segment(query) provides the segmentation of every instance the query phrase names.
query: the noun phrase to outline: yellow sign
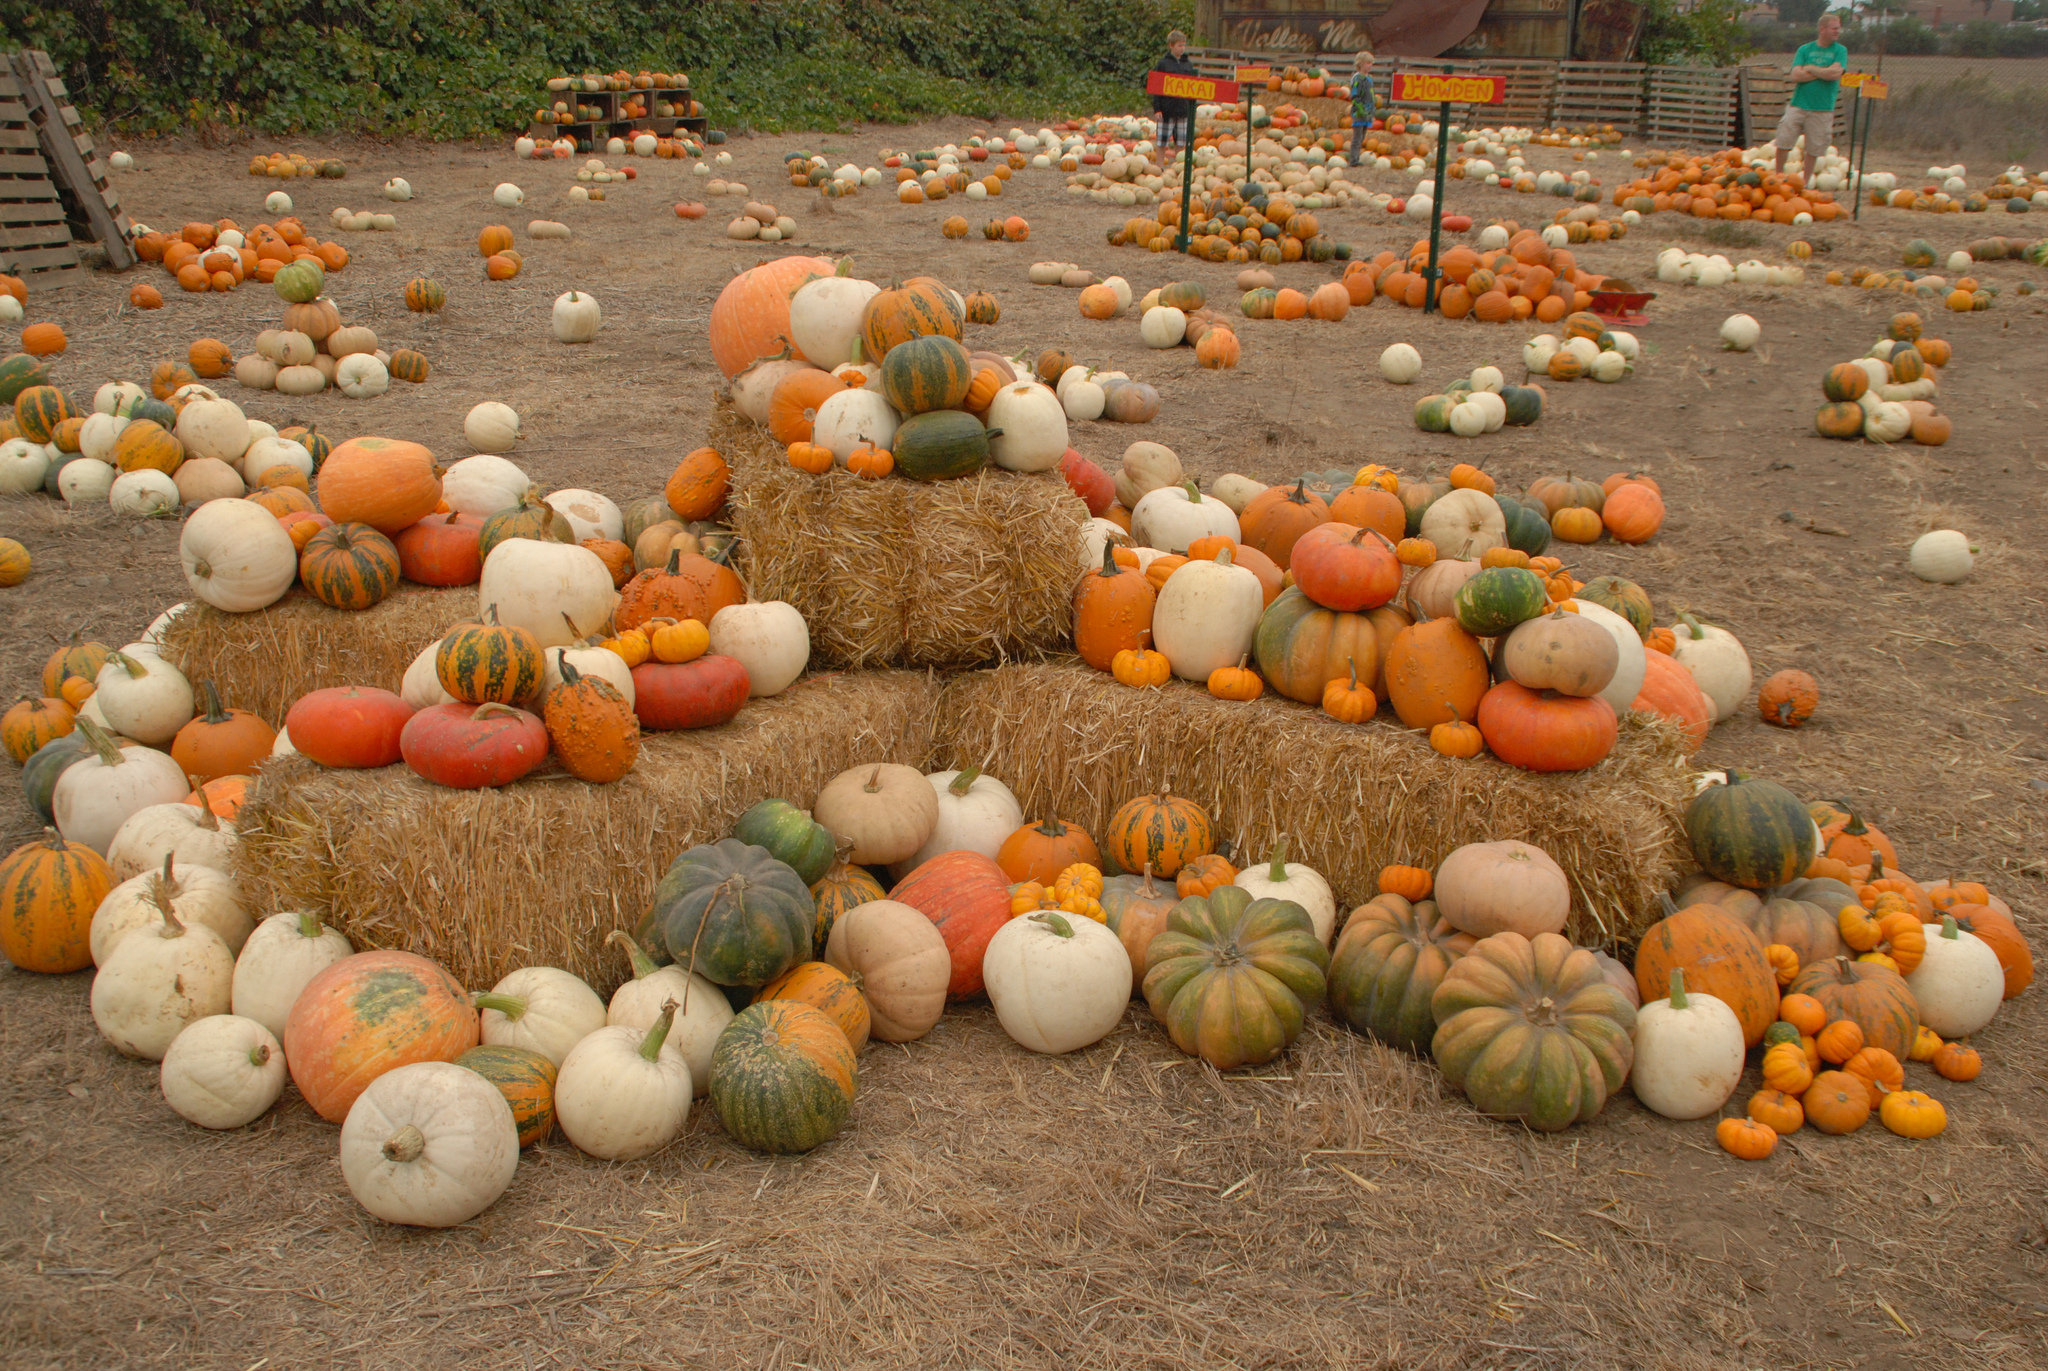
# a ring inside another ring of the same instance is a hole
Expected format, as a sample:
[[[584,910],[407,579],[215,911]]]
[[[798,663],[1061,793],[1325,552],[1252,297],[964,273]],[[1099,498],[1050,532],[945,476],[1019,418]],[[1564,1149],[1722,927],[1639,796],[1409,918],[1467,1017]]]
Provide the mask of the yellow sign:
[[[1242,65],[1237,67],[1235,72],[1236,80],[1241,83],[1248,82],[1263,82],[1269,79],[1271,73],[1270,66],[1264,65]]]
[[[1846,88],[1853,89],[1860,87],[1867,81],[1874,79],[1871,73],[1851,72],[1846,74],[1841,78],[1840,85]]]
[[[1147,93],[1172,98],[1224,103],[1235,103],[1239,96],[1239,85],[1233,81],[1223,81],[1155,70],[1148,73]]]
[[[1505,94],[1505,79],[1498,76],[1463,76],[1404,72],[1395,74],[1392,84],[1392,99],[1397,102],[1414,102],[1480,104],[1503,103]]]
[[[1861,96],[1866,99],[1880,100],[1888,98],[1888,83],[1873,79],[1864,82],[1861,87]]]

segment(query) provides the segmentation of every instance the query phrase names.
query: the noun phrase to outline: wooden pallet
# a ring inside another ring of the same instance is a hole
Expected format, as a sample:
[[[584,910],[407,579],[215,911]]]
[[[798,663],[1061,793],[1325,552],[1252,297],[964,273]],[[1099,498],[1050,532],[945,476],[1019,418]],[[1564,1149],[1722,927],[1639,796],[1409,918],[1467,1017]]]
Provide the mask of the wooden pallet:
[[[31,48],[11,55],[12,73],[69,220],[79,235],[103,244],[111,267],[123,271],[139,261],[132,245],[133,224],[121,208],[105,167],[68,96],[68,91],[47,54]]]
[[[1686,68],[1659,66],[1650,69],[1646,86],[1646,111],[1642,135],[1662,145],[1725,148],[1736,142],[1739,68]]]
[[[1634,133],[1643,123],[1645,64],[1566,61],[1557,64],[1556,82],[1548,120],[1552,126],[1613,125],[1619,130]]]
[[[1740,143],[1746,147],[1771,139],[1795,88],[1787,69],[1768,64],[1750,64],[1741,68],[1739,109],[1741,114]]]
[[[77,279],[82,272],[58,190],[50,176],[20,88],[6,65],[0,62],[0,271],[42,283],[62,283]]]

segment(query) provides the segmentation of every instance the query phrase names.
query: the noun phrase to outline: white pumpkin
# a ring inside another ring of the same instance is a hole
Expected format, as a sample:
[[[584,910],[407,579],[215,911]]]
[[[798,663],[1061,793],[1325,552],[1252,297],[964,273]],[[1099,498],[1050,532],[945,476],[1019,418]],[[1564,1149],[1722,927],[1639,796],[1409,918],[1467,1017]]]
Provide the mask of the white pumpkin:
[[[524,196],[523,190],[514,183],[506,182],[495,187],[493,194],[494,203],[501,207],[513,208],[523,204]]]
[[[401,683],[400,697],[416,710],[432,707],[436,705],[455,702],[455,698],[441,684],[437,667],[437,656],[441,640],[435,640],[424,648],[409,665]],[[548,649],[553,653],[561,649]]]
[[[1047,911],[1008,920],[989,940],[983,958],[983,972],[990,1001],[1005,1032],[1027,1050],[1053,1055],[1072,1051],[1100,1041],[1120,1023],[1129,1005],[1134,977],[1129,955],[1115,934],[1091,918]]]
[[[464,432],[466,439],[477,452],[487,454],[501,453],[510,450],[521,436],[519,416],[511,406],[498,401],[485,401],[474,406],[465,417]]]
[[[555,298],[552,313],[552,329],[557,341],[568,344],[577,344],[591,342],[602,328],[602,311],[595,297],[572,289]]]
[[[746,418],[758,425],[766,427],[769,417],[769,407],[775,388],[792,373],[815,368],[808,362],[796,358],[780,357],[758,361],[730,381],[734,407]]]
[[[1158,349],[1172,348],[1179,345],[1186,339],[1187,315],[1176,307],[1155,305],[1145,310],[1140,323],[1140,337],[1147,347]]]
[[[342,357],[337,363],[333,383],[349,398],[373,398],[387,392],[390,385],[390,376],[385,363],[372,353],[355,353]]]
[[[1944,916],[1940,924],[1923,924],[1926,948],[1920,963],[1905,979],[1919,1005],[1920,1022],[1945,1039],[1971,1036],[1985,1028],[1997,1014],[2005,994],[2005,974],[1994,950],[1974,934],[1959,928],[1952,917]]]
[[[813,442],[830,450],[841,467],[857,447],[868,446],[886,449],[892,445],[898,422],[897,413],[879,391],[862,388],[842,390],[829,396],[818,407],[813,426]]]
[[[374,1079],[351,1107],[340,1132],[341,1170],[352,1194],[372,1215],[391,1223],[443,1228],[466,1222],[490,1207],[510,1184],[519,1160],[518,1128],[508,1101],[495,1085],[477,1072],[446,1062],[419,1062],[398,1067]]]
[[[100,386],[95,393],[93,404],[94,412],[101,414],[126,416],[129,409],[138,402],[151,398],[149,390],[132,382],[120,381],[109,381]]]
[[[551,646],[543,651],[544,675],[542,697],[563,682],[562,664],[565,659],[580,675],[600,677],[617,689],[630,707],[635,703],[636,693],[630,668],[619,655],[601,646]],[[433,678],[434,689],[441,690],[437,672]],[[438,644],[428,651],[438,650]]]
[[[114,463],[114,447],[121,433],[132,421],[124,416],[96,412],[86,418],[79,432],[80,455],[108,464]]]
[[[1420,520],[1420,535],[1434,544],[1440,557],[1456,560],[1477,560],[1487,551],[1507,545],[1504,517],[1499,506],[1491,496],[1475,489],[1453,489],[1431,504]]]
[[[747,669],[752,699],[778,695],[795,683],[809,664],[810,649],[809,629],[801,613],[788,603],[780,600],[727,606],[717,611],[708,627],[711,652],[738,660]]]
[[[136,931],[160,925],[167,906],[181,923],[207,926],[227,945],[231,954],[239,954],[256,926],[244,903],[240,889],[230,875],[205,866],[176,864],[176,858],[166,855],[153,870],[130,877],[112,888],[96,908],[89,929],[89,949],[95,965],[104,965],[119,944]]]
[[[675,1011],[665,1007],[656,1022],[644,1031],[623,1026],[603,1027],[580,1041],[561,1064],[554,1090],[556,1122],[572,1143],[587,1154],[605,1160],[632,1160],[652,1154],[681,1135],[695,1090],[690,1067],[678,1046],[668,1041]]]
[[[1328,946],[1335,931],[1336,913],[1334,896],[1326,879],[1306,864],[1285,861],[1285,842],[1276,845],[1267,861],[1248,866],[1238,874],[1233,884],[1250,892],[1255,899],[1266,898],[1291,901],[1302,907],[1309,915],[1319,941]]]
[[[863,389],[882,393],[881,370],[879,364],[847,362],[833,368],[831,373],[849,388]]]
[[[1140,440],[1129,445],[1124,452],[1119,470],[1113,478],[1117,499],[1126,509],[1134,510],[1144,495],[1161,488],[1180,486],[1187,478],[1177,454],[1165,445],[1147,440]]]
[[[194,695],[189,683],[178,669],[151,653],[130,654],[118,652],[111,654],[96,677],[95,701],[115,732],[155,748],[168,745],[177,732],[195,713]]]
[[[1714,723],[1736,716],[1752,699],[1753,674],[1751,662],[1740,641],[1730,631],[1700,622],[1695,616],[1682,613],[1673,629],[1674,639],[1673,658],[1688,670],[1707,699]]]
[[[188,601],[175,604],[156,616],[145,629],[138,641],[154,650],[161,648],[171,625],[179,618],[190,612],[193,605]]]
[[[194,458],[181,463],[172,478],[183,504],[194,508],[215,500],[238,499],[246,493],[247,485],[235,469],[226,463],[208,458]]]
[[[480,1012],[481,1041],[487,1045],[519,1047],[538,1052],[559,1067],[572,1048],[584,1037],[606,1025],[606,1005],[584,981],[569,972],[551,967],[523,967],[508,974],[489,990],[473,997]]]
[[[234,464],[243,454],[251,443],[246,417],[234,402],[218,399],[199,399],[186,404],[176,420],[175,433],[189,456],[210,457]]]
[[[1510,930],[1526,936],[1563,930],[1569,915],[1571,888],[1563,871],[1544,849],[1516,840],[1466,844],[1455,849],[1438,865],[1435,896],[1441,915],[1460,931],[1482,938]],[[1504,872],[1516,873],[1511,884]]]
[[[1581,615],[1605,628],[1616,643],[1618,654],[1615,675],[1598,695],[1614,707],[1618,716],[1626,713],[1640,693],[1647,673],[1646,649],[1634,626],[1617,613],[1593,602],[1581,599],[1574,601]]]
[[[1265,484],[1236,473],[1227,473],[1212,480],[1210,493],[1241,517],[1249,503],[1268,488]]]
[[[94,976],[90,998],[91,1013],[102,1035],[123,1054],[160,1061],[180,1031],[194,1020],[229,1012],[233,954],[212,930],[201,925],[183,925],[166,913],[158,923],[123,940]]]
[[[0,494],[15,495],[30,495],[42,490],[48,474],[50,459],[45,446],[23,438],[13,438],[0,443]]]
[[[1067,419],[1077,421],[1088,421],[1100,419],[1106,407],[1106,394],[1102,385],[1086,377],[1067,383],[1066,376],[1079,372],[1081,368],[1071,368],[1061,378],[1062,384],[1057,391],[1063,412]]]
[[[1237,514],[1219,499],[1203,495],[1191,480],[1179,485],[1156,489],[1142,497],[1132,511],[1131,536],[1142,545],[1174,553],[1184,553],[1193,540],[1218,534],[1236,541],[1241,537]]]
[[[1681,1120],[1702,1118],[1717,1112],[1731,1096],[1742,1078],[1745,1048],[1743,1026],[1732,1009],[1716,996],[1684,990],[1682,969],[1673,969],[1669,997],[1645,1004],[1638,1010],[1633,1032],[1634,1060],[1628,1081],[1640,1102],[1663,1117]]]
[[[236,381],[245,388],[260,390],[275,390],[281,367],[267,356],[251,353],[238,358],[232,371]]]
[[[282,1049],[274,1032],[258,1021],[228,1013],[195,1020],[179,1032],[162,1058],[160,1088],[171,1109],[190,1122],[210,1129],[230,1129],[244,1126],[268,1111],[282,1093],[287,1071]]]
[[[1488,365],[1475,368],[1469,375],[1473,393],[1498,393],[1505,384],[1504,375],[1499,368]]]
[[[279,393],[297,397],[302,397],[320,393],[328,388],[329,380],[328,372],[316,364],[282,366],[275,380],[275,388]]]
[[[1893,445],[1901,441],[1910,433],[1912,417],[1901,402],[1879,401],[1867,410],[1864,425],[1864,436],[1871,441]]]
[[[173,859],[181,871],[199,867],[227,875],[236,843],[233,822],[216,817],[210,807],[179,802],[149,806],[129,816],[110,840],[105,857],[116,882],[161,869],[167,857]]]
[[[312,913],[287,911],[271,915],[253,929],[237,955],[231,986],[232,1012],[262,1024],[281,1039],[290,1011],[305,987],[317,974],[354,952],[351,942],[338,930],[326,926]]]
[[[460,459],[448,468],[442,479],[443,497],[454,512],[486,517],[501,510],[516,507],[533,487],[533,482],[519,466],[500,456],[482,454]]]
[[[401,177],[393,177],[385,183],[382,192],[387,199],[394,201],[405,201],[411,199],[414,192],[408,181]]]
[[[1933,583],[1944,584],[1959,583],[1970,575],[1974,564],[1974,550],[1967,536],[1954,530],[1935,530],[1922,535],[1913,544],[1909,552],[1908,567],[1917,578]]]
[[[1750,351],[1761,338],[1761,325],[1749,314],[1738,313],[1727,318],[1720,327],[1719,336],[1725,349],[1741,352]]]
[[[299,441],[273,436],[254,439],[235,468],[248,485],[254,486],[261,475],[274,467],[283,466],[296,470],[310,482],[314,474],[315,464],[309,450]]]
[[[501,541],[488,555],[479,584],[478,603],[480,615],[495,606],[498,622],[528,629],[544,647],[571,644],[605,624],[617,600],[610,572],[594,552],[576,545],[518,538]]]
[[[1205,683],[1212,672],[1223,666],[1235,666],[1249,654],[1257,625],[1264,609],[1264,595],[1257,575],[1232,564],[1227,550],[1214,561],[1192,561],[1176,569],[1158,595],[1153,618],[1153,645],[1166,657],[1176,676]]]
[[[799,355],[815,364],[830,368],[856,359],[861,320],[866,305],[882,289],[877,284],[847,275],[816,278],[799,287],[789,300],[790,340]]]
[[[991,401],[985,418],[988,429],[1001,431],[988,441],[991,460],[1004,469],[1021,472],[1040,472],[1056,467],[1068,446],[1067,414],[1053,390],[1034,381],[1022,381],[999,388]]]
[[[1383,350],[1379,360],[1380,372],[1384,379],[1395,384],[1412,384],[1420,375],[1422,360],[1416,348],[1406,343],[1393,343]]]
[[[694,1097],[701,1098],[708,1094],[711,1061],[718,1038],[736,1015],[722,989],[702,976],[675,965],[657,966],[625,932],[615,929],[605,940],[627,949],[635,975],[615,991],[607,1009],[607,1027],[622,1027],[643,1035],[662,1015],[666,1003],[673,1001],[677,1006],[667,1042],[678,1049],[690,1068]]]
[[[898,878],[942,853],[957,850],[977,852],[994,860],[1004,841],[1026,823],[1021,805],[1009,788],[996,778],[982,774],[979,768],[970,767],[964,770],[935,772],[927,776],[938,800],[938,819],[928,840],[911,856],[891,871]]]
[[[195,597],[217,609],[238,614],[263,608],[283,597],[297,579],[298,553],[289,534],[271,512],[250,500],[214,500],[200,506],[187,520],[179,538],[180,560]]]
[[[1454,404],[1448,411],[1447,419],[1450,430],[1455,436],[1466,437],[1479,436],[1486,432],[1488,413],[1484,406],[1467,401]]]
[[[1630,369],[1628,359],[1617,351],[1600,351],[1587,367],[1587,374],[1595,381],[1606,383],[1618,382],[1626,376]]]
[[[95,508],[105,504],[118,473],[115,468],[93,458],[81,456],[66,463],[58,473],[58,490],[68,506],[74,508]]]
[[[547,504],[568,519],[578,542],[595,539],[618,541],[623,539],[624,519],[619,507],[607,497],[594,491],[577,488],[568,488],[556,491],[544,497]]]
[[[1107,519],[1091,518],[1083,524],[1079,540],[1079,569],[1082,575],[1101,570],[1105,564],[1105,556],[1108,549],[1130,546],[1132,540],[1122,527]]]

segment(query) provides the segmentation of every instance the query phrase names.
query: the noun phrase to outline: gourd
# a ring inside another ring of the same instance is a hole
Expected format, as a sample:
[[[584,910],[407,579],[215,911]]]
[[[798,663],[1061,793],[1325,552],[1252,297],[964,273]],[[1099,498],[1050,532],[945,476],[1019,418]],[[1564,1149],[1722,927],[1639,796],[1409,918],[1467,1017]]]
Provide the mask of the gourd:
[[[1255,573],[1234,565],[1228,548],[1211,561],[1192,561],[1176,569],[1160,592],[1152,616],[1153,644],[1167,659],[1175,675],[1204,683],[1213,671],[1235,665],[1249,654],[1265,604],[1263,589]]]
[[[173,857],[181,868],[202,867],[226,874],[230,869],[235,840],[233,823],[218,819],[209,804],[167,802],[136,811],[125,820],[109,841],[106,860],[117,882],[160,868],[166,857]]]
[[[730,838],[684,850],[658,884],[636,936],[640,944],[721,985],[764,985],[812,955],[815,902],[798,873],[760,849]],[[931,796],[920,775],[912,771],[926,799]]]
[[[97,675],[93,699],[110,726],[121,735],[156,748],[168,744],[196,712],[191,685],[177,668],[151,653],[139,651],[111,653]]]
[[[892,871],[898,878],[944,852],[960,850],[975,852],[994,860],[1004,841],[1026,822],[1020,803],[1004,783],[972,766],[961,770],[932,773],[926,777],[937,800],[937,814],[931,833],[914,854]]]
[[[606,1005],[586,983],[569,972],[549,967],[523,967],[508,974],[489,990],[472,997],[480,1013],[480,1040],[487,1045],[520,1047],[539,1052],[559,1068],[576,1042],[607,1025]]]
[[[710,1094],[726,1132],[744,1146],[773,1153],[796,1153],[810,1150],[837,1135],[849,1117],[857,1084],[857,1061],[851,1044],[834,1021],[815,1007],[792,999],[761,1000],[739,1013],[721,1036],[713,1057]]]
[[[1702,623],[1691,614],[1680,613],[1671,655],[1692,675],[1710,705],[1714,723],[1731,717],[1745,706],[1750,697],[1753,680],[1751,661],[1739,640],[1727,630]]]
[[[1690,803],[1683,823],[1700,866],[1719,880],[1752,889],[1764,889],[1788,882],[1803,873],[1818,851],[1818,835],[1805,806],[1781,785],[1730,769],[1725,783],[1707,786]]]
[[[1221,1070],[1269,1062],[1296,1039],[1304,1026],[1307,1009],[1323,997],[1329,956],[1306,910],[1291,901],[1254,898],[1251,892],[1233,884],[1182,900],[1169,917],[1166,929],[1151,940],[1142,987],[1149,1007],[1179,1049]]]
[[[182,1117],[204,1128],[219,1129],[240,1128],[266,1113],[281,1095],[287,1074],[282,1049],[272,1031],[259,1021],[225,1012],[190,1022],[173,1040],[161,1059],[160,1087],[167,1103]]]
[[[167,909],[175,914],[182,923],[208,926],[228,947],[231,954],[240,954],[255,926],[236,883],[224,873],[196,866],[178,870],[172,857],[166,855],[159,870],[138,875],[112,888],[94,911],[89,934],[93,963],[104,966],[120,943],[139,930],[157,927]]]
[[[485,401],[478,404],[469,411],[464,420],[464,436],[479,454],[494,454],[509,451],[521,436],[519,416],[509,405],[495,401]]]
[[[142,469],[123,473],[114,480],[108,491],[108,505],[116,512],[138,517],[149,517],[168,514],[177,509],[182,502],[182,495],[174,480],[159,470]]]
[[[819,276],[799,287],[789,299],[789,340],[803,357],[829,368],[856,358],[862,311],[881,288],[872,282],[846,275]]]
[[[849,388],[830,395],[818,406],[811,441],[830,450],[836,462],[843,466],[856,448],[868,446],[886,449],[896,442],[899,425],[896,412],[880,393],[863,388]],[[971,417],[952,411],[942,411],[970,421]]]
[[[79,716],[76,729],[92,752],[64,769],[55,784],[51,804],[56,826],[65,837],[104,855],[119,828],[135,813],[150,806],[180,801],[190,788],[182,768],[165,754],[146,748],[120,748],[86,715]]]
[[[117,473],[114,467],[88,457],[80,457],[64,464],[57,475],[59,493],[68,506],[75,508],[95,507],[107,502]]]
[[[555,1090],[556,1119],[566,1137],[585,1153],[606,1160],[631,1160],[653,1154],[681,1134],[695,1091],[691,1069],[678,1044],[668,1041],[678,1005],[672,998],[664,1003],[656,1020],[644,1030],[621,1025],[600,1028],[576,1043],[559,1066]]]
[[[1419,376],[1422,365],[1422,360],[1416,348],[1406,343],[1394,343],[1383,350],[1379,360],[1379,369],[1384,379],[1395,384],[1412,384]]]
[[[508,1187],[517,1167],[520,1147],[517,1122],[506,1096],[485,1076],[452,1063],[435,1061],[403,1065],[375,1079],[353,1102],[341,1127],[340,1167],[351,1192],[367,1211],[386,1222],[436,1228],[465,1223],[491,1206]]]
[[[782,693],[800,677],[810,661],[809,629],[799,610],[780,600],[727,606],[718,610],[709,624],[710,652],[737,659],[747,670],[751,698],[769,697]]]
[[[352,954],[354,949],[344,933],[326,926],[312,913],[286,911],[269,916],[249,933],[237,956],[231,983],[231,1005],[233,1014],[255,1021],[282,1041],[292,1007],[307,984],[322,971]]]
[[[1747,352],[1755,346],[1761,337],[1761,325],[1749,314],[1738,313],[1727,318],[1720,327],[1719,336],[1725,348],[1732,351]]]
[[[1001,387],[988,405],[985,422],[990,431],[999,431],[989,442],[990,459],[999,467],[1018,472],[1042,472],[1058,466],[1068,446],[1069,433],[1066,412],[1056,394],[1049,388],[1029,380]]]
[[[282,1039],[292,1080],[310,1107],[329,1122],[342,1122],[367,1086],[388,1072],[416,1063],[451,1061],[478,1043],[478,1017],[462,987],[438,965],[418,955],[395,951],[367,951],[340,959],[315,975],[293,1003]]]
[[[1184,341],[1188,322],[1186,312],[1171,306],[1155,305],[1143,312],[1140,324],[1140,338],[1147,347],[1155,349],[1172,348]]]
[[[1233,885],[1250,892],[1255,899],[1269,899],[1294,902],[1309,914],[1317,941],[1327,947],[1335,930],[1335,901],[1327,880],[1306,864],[1286,861],[1286,845],[1284,839],[1275,842],[1268,861],[1248,866],[1234,878]]]
[[[1113,480],[1118,503],[1133,511],[1144,496],[1161,488],[1182,486],[1187,479],[1177,453],[1162,444],[1142,440],[1128,446],[1123,455],[1120,468]]]
[[[1620,663],[1620,648],[1612,633],[1583,615],[1562,610],[1520,623],[1499,643],[1495,654],[1497,666],[1512,680],[1533,690],[1553,690],[1563,694],[1582,697],[1599,695],[1611,683]]]
[[[519,506],[534,485],[526,473],[509,460],[494,455],[480,454],[459,460],[450,467],[443,478],[443,497],[455,513],[486,516]]]
[[[165,907],[158,923],[123,940],[94,976],[90,999],[93,1018],[103,1036],[123,1054],[160,1061],[179,1032],[191,1021],[228,1012],[234,956],[210,927],[183,924]]]
[[[1920,962],[1905,978],[1918,1004],[1920,1022],[1944,1038],[1968,1037],[1982,1030],[1996,1015],[2005,996],[2006,975],[1992,946],[1961,928],[1953,917],[1944,916],[1941,923],[1924,925],[1925,949]]]
[[[1435,900],[1442,917],[1456,929],[1480,938],[1511,931],[1527,938],[1563,931],[1570,910],[1570,886],[1561,868],[1543,849],[1515,840],[1462,845],[1443,860],[1435,876]]]
[[[1460,560],[1477,559],[1490,549],[1507,546],[1505,515],[1493,497],[1477,489],[1454,489],[1431,504],[1421,517],[1419,535],[1433,544],[1441,558]]]
[[[998,1020],[1012,1039],[1028,1050],[1055,1055],[1085,1047],[1103,1038],[1121,1021],[1132,991],[1133,971],[1126,951],[1114,932],[1092,919],[1049,910],[1011,919],[991,939],[984,955],[984,980]]]
[[[1131,536],[1140,544],[1166,552],[1185,553],[1191,543],[1203,537],[1220,536],[1237,543],[1241,533],[1238,516],[1219,500],[1202,494],[1191,480],[1178,485],[1154,489],[1141,497],[1131,513]]]
[[[1328,974],[1328,995],[1333,1014],[1354,1029],[1409,1052],[1426,1053],[1436,1027],[1430,1001],[1448,969],[1476,940],[1441,919],[1438,906],[1428,898],[1414,903],[1398,894],[1384,892],[1352,912],[1336,942]]]
[[[1973,548],[1965,534],[1951,530],[1934,530],[1916,539],[1909,552],[1908,565],[1913,574],[1921,580],[1941,584],[1955,584],[1967,578],[1973,568]]]
[[[938,802],[928,781],[914,768],[891,762],[857,767],[839,774],[821,790],[813,806],[813,819],[850,844],[850,860],[863,865],[885,865],[912,857],[929,839],[938,820]]]
[[[543,498],[546,504],[569,522],[574,541],[600,540],[619,541],[623,534],[623,515],[615,502],[597,492],[576,488],[554,491]]]
[[[823,954],[826,962],[852,978],[869,1003],[871,1035],[885,1042],[906,1042],[922,1037],[942,1016],[954,965],[944,936],[934,922],[918,909],[893,900],[876,900],[853,907],[834,922]]]
[[[1733,1093],[1742,1076],[1745,1050],[1743,1028],[1733,1011],[1716,997],[1702,992],[1687,993],[1684,970],[1675,968],[1670,973],[1668,998],[1646,1003],[1638,1011],[1633,1035],[1634,1061],[1629,1083],[1640,1101],[1652,1111],[1671,1119],[1695,1119],[1717,1112]]]

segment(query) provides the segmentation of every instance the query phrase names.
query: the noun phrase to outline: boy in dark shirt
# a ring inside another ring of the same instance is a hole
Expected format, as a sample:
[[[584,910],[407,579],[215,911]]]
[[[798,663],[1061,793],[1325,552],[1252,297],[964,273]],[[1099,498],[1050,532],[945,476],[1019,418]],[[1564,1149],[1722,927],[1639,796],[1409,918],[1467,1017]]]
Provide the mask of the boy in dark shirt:
[[[1154,97],[1153,104],[1159,131],[1158,145],[1163,151],[1186,145],[1191,137],[1191,126],[1195,101],[1160,95]],[[1196,75],[1194,64],[1186,57],[1187,39],[1183,32],[1174,29],[1168,36],[1168,53],[1157,64],[1156,70],[1188,76]]]

